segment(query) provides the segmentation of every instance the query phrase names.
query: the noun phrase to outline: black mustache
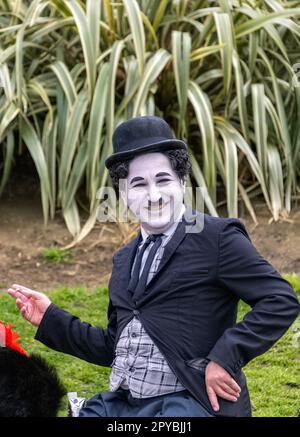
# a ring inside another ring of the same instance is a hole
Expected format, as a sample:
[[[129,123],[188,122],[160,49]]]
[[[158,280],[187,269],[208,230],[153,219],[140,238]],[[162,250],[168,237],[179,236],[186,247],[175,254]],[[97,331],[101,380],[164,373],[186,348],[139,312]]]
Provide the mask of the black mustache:
[[[154,202],[148,202],[148,209],[152,208],[150,207],[162,206],[163,202],[163,200],[161,197],[158,202],[152,203]]]

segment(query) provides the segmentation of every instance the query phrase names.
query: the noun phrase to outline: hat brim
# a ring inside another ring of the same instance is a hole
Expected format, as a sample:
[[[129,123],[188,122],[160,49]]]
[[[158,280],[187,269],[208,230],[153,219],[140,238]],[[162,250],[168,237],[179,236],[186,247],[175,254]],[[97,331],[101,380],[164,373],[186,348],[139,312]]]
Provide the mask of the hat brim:
[[[138,155],[145,153],[156,152],[160,152],[177,148],[187,150],[187,146],[185,142],[181,140],[173,139],[165,140],[133,149],[127,151],[115,153],[109,156],[105,161],[105,165],[108,169],[113,163],[119,161],[132,159]]]

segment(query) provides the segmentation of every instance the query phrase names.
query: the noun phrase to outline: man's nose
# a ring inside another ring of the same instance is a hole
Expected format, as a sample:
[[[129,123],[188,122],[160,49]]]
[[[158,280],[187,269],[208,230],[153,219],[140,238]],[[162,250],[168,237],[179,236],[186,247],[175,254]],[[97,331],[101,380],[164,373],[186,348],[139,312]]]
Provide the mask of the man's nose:
[[[148,193],[148,201],[152,203],[158,203],[161,198],[162,197],[160,192],[159,188],[154,185],[153,186],[149,186]]]

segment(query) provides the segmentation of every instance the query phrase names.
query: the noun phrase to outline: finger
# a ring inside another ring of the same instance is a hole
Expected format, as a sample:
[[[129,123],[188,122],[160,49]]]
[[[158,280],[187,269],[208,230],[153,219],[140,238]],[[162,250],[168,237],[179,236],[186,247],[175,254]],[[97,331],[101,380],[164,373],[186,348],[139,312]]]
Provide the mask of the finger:
[[[32,313],[33,310],[31,305],[29,304],[23,304],[20,309],[21,314],[26,320],[30,320]]]
[[[15,290],[11,288],[10,287],[7,291],[8,294],[15,298],[21,298],[21,296],[23,296],[20,292]]]
[[[25,308],[27,312],[27,316],[29,313],[29,308],[28,304],[23,302],[19,299],[16,300],[16,305],[20,312],[21,312],[22,309]]]
[[[16,294],[19,293],[15,290],[11,288],[10,288],[6,290],[7,293],[13,297],[16,297]]]
[[[219,405],[216,394],[213,388],[209,386],[208,388],[207,386],[207,393],[212,407],[214,411],[219,411]]]
[[[217,395],[226,400],[230,401],[235,402],[237,401],[237,397],[229,394],[225,391],[219,386],[215,389]]]
[[[24,304],[22,300],[20,299],[16,299],[16,304],[19,310],[21,310],[23,308]]]
[[[27,297],[39,298],[41,297],[41,293],[38,292],[30,289],[26,287],[17,284],[13,284],[13,285],[11,288],[22,294]]]
[[[10,287],[13,289],[17,291],[24,292],[28,292],[32,294],[40,294],[40,293],[27,287],[23,286],[19,284],[14,284]]]
[[[223,382],[219,384],[222,388],[225,391],[229,394],[233,395],[234,396],[239,397],[240,393],[240,391],[239,390],[235,390],[225,382]]]
[[[23,318],[27,319],[28,313],[26,306],[23,306],[20,311]]]
[[[7,293],[11,296],[16,299],[20,299],[24,302],[27,302],[28,300],[28,298],[26,297],[21,293],[10,288],[10,289],[7,290]]]
[[[235,380],[231,376],[228,372],[225,372],[225,374],[222,379],[223,379],[223,383],[224,382],[230,386],[233,390],[240,392],[241,390],[240,386],[237,384]]]
[[[234,390],[239,392],[239,393],[241,392],[241,388],[240,387],[232,377],[227,378],[229,379],[225,379],[226,384],[227,384]]]
[[[19,292],[15,292],[15,296],[13,296],[17,299],[21,299],[20,300],[25,303],[26,302],[28,301],[28,298],[23,295],[23,294]]]

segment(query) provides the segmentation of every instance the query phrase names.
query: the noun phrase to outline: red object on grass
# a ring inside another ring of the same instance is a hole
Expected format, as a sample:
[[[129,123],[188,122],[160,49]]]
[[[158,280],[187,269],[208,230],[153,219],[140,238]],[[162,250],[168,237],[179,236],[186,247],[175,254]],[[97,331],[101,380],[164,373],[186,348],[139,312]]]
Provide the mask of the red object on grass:
[[[8,324],[6,326],[1,320],[0,323],[0,346],[7,347],[11,349],[15,350],[21,354],[28,356],[28,354],[18,343],[20,339],[20,335],[16,332],[12,330],[13,326]]]

